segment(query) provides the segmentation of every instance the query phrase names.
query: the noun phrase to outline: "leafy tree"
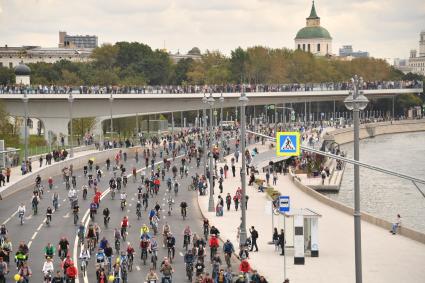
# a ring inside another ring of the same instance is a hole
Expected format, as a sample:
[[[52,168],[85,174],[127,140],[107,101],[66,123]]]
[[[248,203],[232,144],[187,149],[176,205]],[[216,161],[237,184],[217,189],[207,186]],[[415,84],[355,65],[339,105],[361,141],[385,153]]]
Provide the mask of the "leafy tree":
[[[175,74],[174,80],[173,80],[175,84],[180,85],[188,80],[188,73],[190,68],[194,61],[192,58],[185,58],[180,60],[179,60],[175,66],[174,71],[174,76]]]
[[[4,85],[11,84],[15,82],[15,77],[13,69],[5,67],[0,67],[0,85]]]
[[[238,47],[238,48],[232,51],[231,52],[230,64],[230,68],[232,76],[232,80],[238,82],[239,82],[243,81],[246,76],[246,73],[248,61],[249,57],[248,58],[248,53],[240,47]]]
[[[113,67],[117,62],[117,57],[119,49],[118,45],[105,44],[100,47],[94,49],[91,55],[91,57],[94,61],[96,67],[109,69]]]

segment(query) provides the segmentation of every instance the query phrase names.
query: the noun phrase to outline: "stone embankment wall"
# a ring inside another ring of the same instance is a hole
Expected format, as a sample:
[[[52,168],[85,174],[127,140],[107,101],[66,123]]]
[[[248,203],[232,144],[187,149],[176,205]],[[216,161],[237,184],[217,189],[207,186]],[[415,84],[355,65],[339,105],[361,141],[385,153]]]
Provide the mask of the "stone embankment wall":
[[[410,120],[378,123],[361,125],[361,127],[359,135],[361,139],[369,138],[374,136],[388,134],[425,131],[425,119],[419,120]],[[299,189],[323,203],[350,215],[354,212],[352,208],[340,202],[330,198],[301,183],[295,175],[291,172],[293,181]],[[351,127],[329,132],[334,136],[337,143],[341,144],[353,142],[353,128]],[[362,220],[373,224],[388,230],[390,230],[393,223],[367,213],[362,212],[361,215]],[[425,234],[409,228],[401,227],[399,231],[399,234],[425,244]]]
[[[401,133],[425,131],[425,118],[420,120],[406,120],[402,121],[386,122],[366,124],[361,125],[359,134],[360,139],[368,138],[380,135]],[[330,132],[330,134],[334,136],[337,143],[342,144],[353,142],[353,126],[348,128],[340,129]]]

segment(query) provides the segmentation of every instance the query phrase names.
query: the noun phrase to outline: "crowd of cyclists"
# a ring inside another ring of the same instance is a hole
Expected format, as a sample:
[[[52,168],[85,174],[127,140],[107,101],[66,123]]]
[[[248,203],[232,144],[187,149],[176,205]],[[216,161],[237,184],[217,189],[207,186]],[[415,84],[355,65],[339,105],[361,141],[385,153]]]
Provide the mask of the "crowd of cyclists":
[[[64,187],[66,191],[79,245],[78,259],[73,257],[68,237],[62,236],[57,243],[48,242],[44,249],[44,262],[42,270],[44,282],[52,283],[63,282],[74,282],[79,275],[86,276],[88,272],[96,270],[96,280],[100,283],[113,282],[117,283],[128,282],[129,274],[133,270],[135,259],[150,269],[144,280],[149,283],[172,283],[175,271],[176,251],[182,249],[186,278],[191,282],[214,283],[234,282],[231,260],[231,254],[235,251],[232,243],[228,240],[223,246],[224,266],[220,254],[219,231],[205,219],[201,227],[192,227],[184,225],[184,229],[171,225],[165,217],[180,215],[183,222],[188,216],[189,203],[179,193],[182,188],[181,182],[189,182],[187,189],[205,193],[209,185],[207,181],[210,173],[218,176],[216,167],[213,173],[208,169],[206,175],[195,173],[189,177],[189,165],[199,168],[202,155],[202,139],[199,129],[192,129],[175,135],[143,141],[143,150],[140,155],[138,151],[134,152],[135,165],[128,172],[126,167],[128,158],[127,153],[121,150],[111,159],[107,159],[104,166],[107,172],[103,172],[101,166],[91,159],[83,167],[82,184],[78,184],[72,165],[62,169]],[[59,194],[53,187],[53,179],[42,180],[37,174],[31,202],[33,216],[39,214],[38,205],[46,195],[43,183],[47,183],[51,193],[51,204],[47,208],[45,214],[45,226],[51,225],[53,215],[58,208]],[[29,282],[32,275],[28,260],[30,255],[28,245],[21,241],[15,255],[17,282]],[[128,182],[132,182],[137,196],[135,213],[138,220],[146,220],[130,225],[129,216],[123,215],[118,227],[110,223],[112,214],[119,215],[126,214],[130,188]],[[12,255],[11,239],[9,239],[7,230],[4,225],[0,230],[0,256],[9,266]],[[128,238],[130,227],[141,225],[138,243],[131,244]],[[111,201],[119,197],[120,210],[109,208],[101,202],[108,193]],[[25,203],[20,203],[17,212],[21,226],[25,223],[25,215],[30,213],[26,210]],[[83,208],[89,203],[89,216],[87,220],[80,219],[80,193],[82,194]],[[110,174],[107,190],[101,191],[100,185],[102,178]],[[108,229],[113,232],[113,240],[109,239],[104,232]],[[160,206],[160,193],[164,193],[165,207]],[[146,170],[136,169],[137,164],[144,161]],[[159,254],[161,245],[167,255],[161,258]],[[176,236],[183,236],[182,242],[178,244]],[[99,213],[103,219],[103,227],[100,226]],[[179,206],[180,213],[176,213],[174,206]],[[203,236],[195,232],[197,230],[203,231]],[[176,204],[177,197],[181,199],[180,203]],[[225,139],[229,143],[230,135]],[[76,187],[81,185],[81,191]],[[55,263],[60,263],[57,269]],[[207,261],[207,252],[210,256]]]

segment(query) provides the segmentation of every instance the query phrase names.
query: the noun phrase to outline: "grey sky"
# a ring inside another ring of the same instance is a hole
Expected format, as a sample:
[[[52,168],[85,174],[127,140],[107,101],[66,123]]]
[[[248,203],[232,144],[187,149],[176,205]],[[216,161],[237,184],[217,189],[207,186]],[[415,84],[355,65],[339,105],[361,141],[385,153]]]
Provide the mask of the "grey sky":
[[[0,0],[0,46],[40,45],[47,47],[55,47],[58,43],[58,30],[64,30],[71,34],[97,34],[101,43],[113,43],[117,41],[139,41],[147,44],[154,48],[166,47],[169,51],[186,53],[192,46],[197,46],[202,50],[219,50],[227,54],[238,46],[244,47],[262,45],[275,48],[282,47],[294,48],[294,36],[298,30],[305,26],[305,19],[309,14],[312,2],[308,0],[71,0]],[[407,57],[410,49],[418,49],[419,32],[425,29],[425,0],[316,0],[317,13],[321,18],[321,25],[328,29],[334,40],[333,49],[335,54],[343,44],[352,44],[355,50],[369,51],[372,56],[382,58]]]

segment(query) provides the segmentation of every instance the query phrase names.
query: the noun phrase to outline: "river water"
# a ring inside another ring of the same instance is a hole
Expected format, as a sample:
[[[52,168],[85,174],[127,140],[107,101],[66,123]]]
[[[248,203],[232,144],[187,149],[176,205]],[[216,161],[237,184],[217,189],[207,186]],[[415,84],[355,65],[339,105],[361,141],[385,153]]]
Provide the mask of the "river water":
[[[404,180],[378,172],[365,169],[360,167],[361,210],[394,223],[397,213],[401,214],[402,218],[402,225],[406,226],[425,233],[425,198],[419,193],[414,185],[410,181]],[[425,179],[425,132],[417,132],[378,136],[374,138],[367,139],[360,141],[360,161],[364,162],[415,177]],[[339,193],[329,195],[333,198],[352,207],[354,206],[353,183],[353,165],[347,165],[343,178]],[[353,143],[341,145],[341,149],[347,153],[348,157],[353,158]],[[417,184],[424,193],[425,191],[425,185]]]

